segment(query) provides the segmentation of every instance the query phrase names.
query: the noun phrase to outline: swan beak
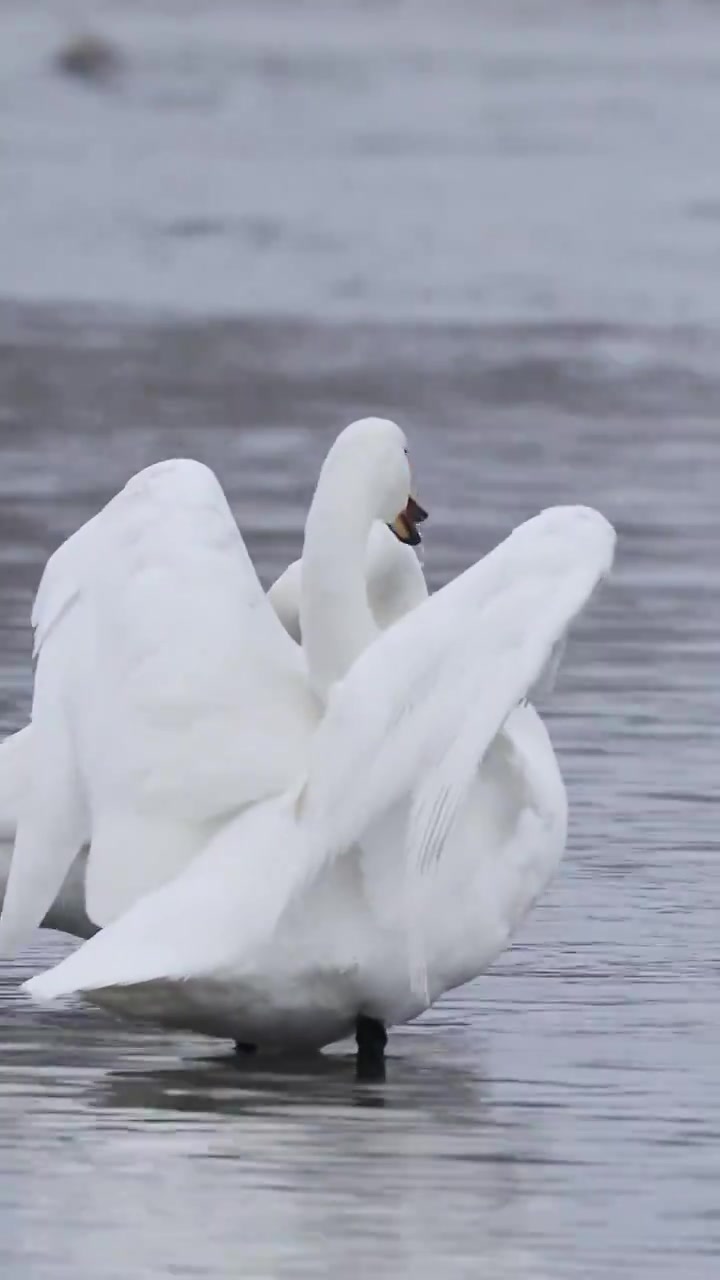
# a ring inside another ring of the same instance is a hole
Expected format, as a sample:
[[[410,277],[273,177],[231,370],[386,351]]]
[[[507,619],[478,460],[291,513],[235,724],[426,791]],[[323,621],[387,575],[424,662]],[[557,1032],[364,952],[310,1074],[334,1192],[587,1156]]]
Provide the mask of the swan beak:
[[[413,497],[409,496],[406,507],[388,526],[401,542],[408,545],[415,546],[420,545],[421,537],[416,526],[428,518],[428,513],[417,502]]]

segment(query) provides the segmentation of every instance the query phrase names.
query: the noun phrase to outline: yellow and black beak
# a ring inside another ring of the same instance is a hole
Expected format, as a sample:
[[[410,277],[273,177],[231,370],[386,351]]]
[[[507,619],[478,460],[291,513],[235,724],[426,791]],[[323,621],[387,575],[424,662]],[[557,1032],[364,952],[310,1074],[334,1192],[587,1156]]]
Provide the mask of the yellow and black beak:
[[[413,497],[409,496],[406,507],[388,526],[402,543],[413,546],[420,545],[421,537],[416,526],[428,518],[428,514],[416,501]]]

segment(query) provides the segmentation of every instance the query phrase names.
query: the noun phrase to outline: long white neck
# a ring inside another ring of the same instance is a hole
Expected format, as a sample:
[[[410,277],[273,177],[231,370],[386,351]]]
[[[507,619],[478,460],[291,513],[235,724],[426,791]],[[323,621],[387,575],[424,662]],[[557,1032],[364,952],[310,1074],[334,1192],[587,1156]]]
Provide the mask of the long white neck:
[[[376,638],[378,631],[368,601],[366,578],[366,551],[374,516],[362,476],[348,477],[329,458],[321,474],[306,524],[302,560],[302,577],[300,603],[300,621],[303,647],[312,688],[324,701],[333,683],[344,676],[360,653]]]
[[[411,547],[402,545],[383,522],[374,521],[366,552],[365,569],[367,596],[373,619],[379,631],[383,631],[427,598],[428,592],[421,564]],[[300,620],[300,604],[302,569],[302,560],[298,559],[290,564],[268,590],[268,598],[285,629],[298,644],[302,643]]]

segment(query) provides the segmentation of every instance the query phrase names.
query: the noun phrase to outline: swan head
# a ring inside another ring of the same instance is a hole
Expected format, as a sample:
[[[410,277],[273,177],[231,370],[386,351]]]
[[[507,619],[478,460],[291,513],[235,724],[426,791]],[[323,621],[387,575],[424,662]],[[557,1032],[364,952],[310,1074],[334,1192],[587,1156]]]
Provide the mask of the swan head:
[[[327,458],[329,463],[334,454],[347,470],[348,481],[358,496],[363,492],[365,513],[370,521],[379,520],[386,524],[400,541],[409,545],[418,545],[421,540],[417,525],[427,518],[427,513],[411,494],[411,476],[407,438],[401,428],[391,420],[376,418],[366,418],[353,423],[340,434]]]

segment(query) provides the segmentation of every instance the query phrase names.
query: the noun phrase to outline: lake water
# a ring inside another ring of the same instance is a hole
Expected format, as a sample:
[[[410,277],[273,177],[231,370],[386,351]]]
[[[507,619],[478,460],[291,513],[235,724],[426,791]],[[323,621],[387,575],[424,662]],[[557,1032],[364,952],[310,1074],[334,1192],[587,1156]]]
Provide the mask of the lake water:
[[[716,818],[720,564],[718,557],[720,168],[715,153],[720,94],[720,10],[709,4],[263,4],[102,3],[92,13],[124,58],[118,77],[102,87],[75,82],[53,70],[52,56],[77,28],[76,5],[14,3],[0,12],[3,185],[0,234],[0,730],[24,724],[31,694],[29,609],[46,555],[143,465],[171,455],[194,455],[217,469],[264,582],[295,556],[318,465],[335,432],[354,417],[376,412],[398,418],[412,438],[417,495],[429,509],[425,570],[435,588],[545,504],[577,500],[599,506],[620,532],[616,573],[578,626],[547,716],[569,789],[572,832],[560,876],[493,972],[448,997],[415,1025],[392,1032],[387,1085],[357,1087],[348,1044],[311,1063],[235,1065],[215,1043],[122,1025],[95,1011],[39,1012],[17,994],[20,980],[61,953],[66,943],[47,933],[18,962],[0,964],[0,1272],[5,1280],[127,1280],[328,1277],[523,1280],[713,1280],[720,1270],[720,1017]]]

